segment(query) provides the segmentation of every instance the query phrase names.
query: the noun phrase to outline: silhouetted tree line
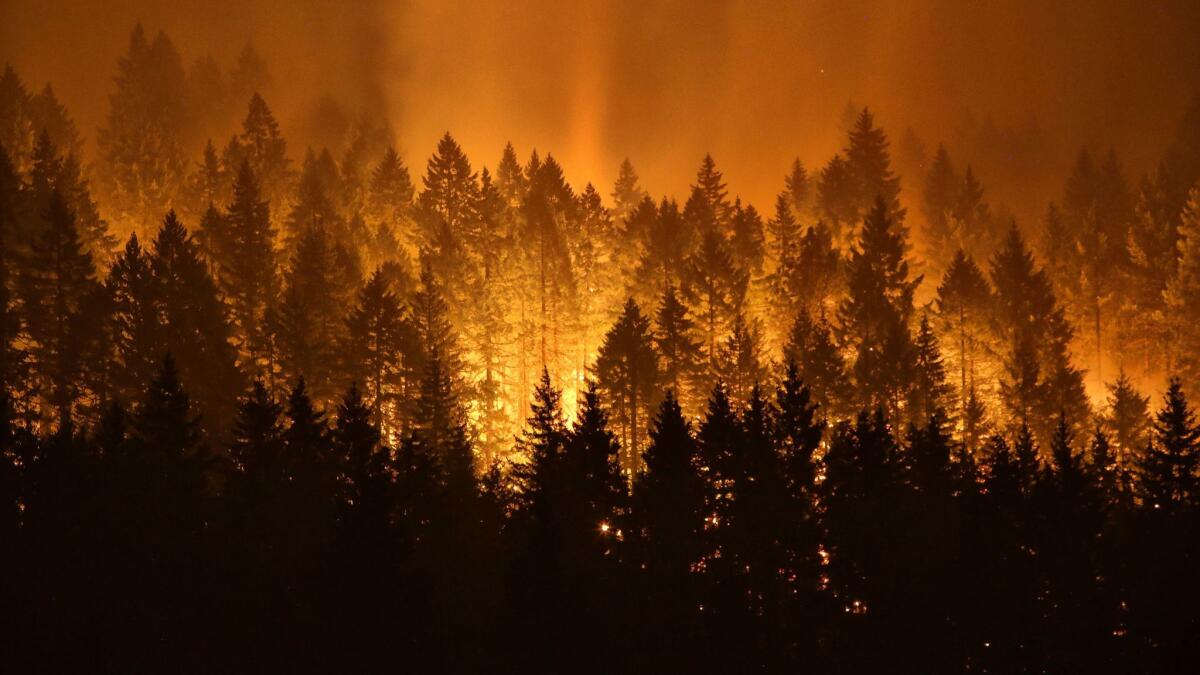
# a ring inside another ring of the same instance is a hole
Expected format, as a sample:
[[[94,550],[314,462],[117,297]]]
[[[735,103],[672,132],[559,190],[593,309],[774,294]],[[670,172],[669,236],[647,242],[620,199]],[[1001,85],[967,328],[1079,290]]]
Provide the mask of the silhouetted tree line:
[[[1200,431],[1179,379],[1171,379],[1157,414],[1135,382],[1169,373],[1197,382],[1200,347],[1200,103],[1189,111],[1158,169],[1130,190],[1114,152],[1098,163],[1084,150],[1033,243],[985,195],[970,165],[960,174],[944,146],[927,162],[913,133],[905,135],[906,163],[924,168],[909,217],[884,132],[867,109],[852,111],[846,147],[812,175],[796,160],[768,218],[729,192],[713,158],[705,155],[685,203],[649,197],[627,159],[610,194],[572,188],[552,154],[520,160],[508,144],[494,170],[476,169],[447,133],[415,185],[386,128],[364,118],[341,126],[334,150],[307,151],[298,172],[265,97],[266,66],[249,45],[226,74],[208,57],[188,69],[165,34],[149,40],[138,26],[120,63],[95,166],[83,168],[79,132],[50,87],[31,95],[10,67],[0,78],[0,589],[2,659],[22,671],[634,671],[1177,672],[1185,669],[1198,628]],[[1086,395],[1084,361],[1101,380],[1108,363],[1121,364],[1101,407]],[[236,128],[222,149],[206,138]]]
[[[417,428],[393,448],[381,442],[373,411],[353,386],[329,412],[316,409],[302,380],[280,401],[257,381],[237,400],[229,439],[217,446],[206,434],[170,355],[135,402],[109,404],[95,428],[77,427],[68,420],[40,437],[16,421],[5,395],[0,422],[5,461],[0,465],[4,660],[17,671],[188,672],[299,671],[608,672],[819,670],[838,672],[1175,672],[1191,659],[1197,628],[1200,427],[1178,381],[1172,383],[1150,426],[1146,450],[1133,465],[1119,462],[1103,429],[1079,439],[1061,417],[1047,449],[1038,447],[1026,426],[1012,436],[994,435],[977,454],[955,442],[939,408],[922,425],[892,426],[881,407],[831,426],[792,364],[773,391],[754,386],[745,405],[735,405],[719,383],[694,424],[668,392],[650,420],[643,469],[630,484],[620,473],[621,448],[596,388],[588,389],[574,422],[567,423],[558,391],[544,372],[519,445],[526,457],[505,481],[498,466],[478,468],[458,415],[443,426]],[[440,375],[430,368],[424,388],[433,390]]]

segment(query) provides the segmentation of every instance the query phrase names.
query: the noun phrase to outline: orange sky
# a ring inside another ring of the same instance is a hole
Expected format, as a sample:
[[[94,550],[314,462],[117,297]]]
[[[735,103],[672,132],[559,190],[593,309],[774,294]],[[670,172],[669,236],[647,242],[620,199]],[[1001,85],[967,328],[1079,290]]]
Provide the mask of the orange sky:
[[[818,165],[840,146],[839,116],[848,100],[870,104],[895,141],[910,124],[929,145],[951,139],[966,110],[1014,126],[1036,119],[1068,160],[1079,144],[1114,145],[1136,171],[1154,159],[1185,104],[1200,88],[1200,3],[1176,0],[1155,3],[922,0],[902,4],[853,0],[804,2],[584,1],[413,0],[409,2],[289,2],[282,0],[216,0],[166,3],[147,0],[65,1],[7,0],[0,5],[0,58],[11,62],[31,85],[51,79],[89,138],[103,118],[114,66],[134,22],[140,19],[149,31],[166,30],[189,62],[206,50],[227,64],[251,37],[271,64],[276,86],[266,94],[287,130],[294,129],[319,95],[329,91],[348,103],[385,110],[411,166],[420,167],[443,130],[451,130],[478,164],[494,164],[506,139],[523,154],[535,147],[558,155],[572,181],[610,184],[622,156],[630,155],[651,192],[682,195],[703,152],[712,151],[734,191],[767,208],[793,156]],[[292,135],[293,154],[300,157],[304,140]]]

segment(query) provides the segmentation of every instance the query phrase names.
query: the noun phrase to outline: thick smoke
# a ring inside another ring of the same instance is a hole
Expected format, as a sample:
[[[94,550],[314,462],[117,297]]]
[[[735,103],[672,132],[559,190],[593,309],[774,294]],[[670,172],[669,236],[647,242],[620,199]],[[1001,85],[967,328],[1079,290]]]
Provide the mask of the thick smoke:
[[[255,0],[160,3],[143,0],[51,3],[9,0],[0,7],[0,52],[33,86],[51,80],[90,138],[104,117],[114,64],[135,21],[168,32],[188,61],[207,51],[228,64],[250,38],[268,60],[275,80],[269,97],[299,153],[316,100],[329,93],[349,111],[369,109],[389,122],[409,163],[419,167],[443,130],[454,132],[477,163],[494,164],[505,141],[559,156],[573,182],[609,184],[622,157],[631,157],[651,192],[682,195],[703,152],[712,151],[735,193],[767,206],[793,156],[814,168],[842,145],[842,114],[848,101],[872,106],[897,147],[909,126],[930,152],[943,141],[960,162],[975,162],[993,195],[1021,214],[1038,212],[1059,189],[1064,168],[1080,145],[1116,149],[1134,176],[1151,166],[1186,103],[1200,87],[1199,4],[1185,0],[1155,3],[920,0],[914,3],[847,1],[787,2],[610,2],[415,0],[411,2],[363,2]],[[1042,154],[1035,172],[1005,144],[1035,146]]]

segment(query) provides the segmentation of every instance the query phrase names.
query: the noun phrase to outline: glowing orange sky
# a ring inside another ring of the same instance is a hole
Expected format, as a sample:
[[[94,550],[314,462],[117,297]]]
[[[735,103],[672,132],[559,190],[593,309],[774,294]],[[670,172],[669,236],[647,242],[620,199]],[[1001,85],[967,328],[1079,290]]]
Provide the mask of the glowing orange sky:
[[[766,208],[793,156],[818,165],[842,144],[837,120],[848,99],[872,105],[894,140],[910,124],[932,145],[949,136],[966,109],[1014,125],[1035,117],[1068,158],[1080,144],[1115,145],[1136,171],[1152,161],[1183,107],[1200,86],[1200,41],[1195,40],[1200,4],[1182,0],[1155,3],[922,0],[903,3],[822,0],[813,2],[666,2],[434,0],[363,2],[259,0],[55,2],[8,0],[0,6],[0,53],[34,86],[51,79],[89,138],[102,119],[116,58],[125,47],[129,29],[139,18],[149,31],[166,30],[189,61],[206,50],[227,64],[250,36],[268,59],[276,81],[268,95],[299,157],[306,141],[294,132],[317,96],[328,91],[351,104],[386,109],[410,165],[419,168],[442,132],[451,129],[477,164],[494,164],[506,139],[524,154],[534,147],[558,155],[573,183],[595,180],[607,188],[622,157],[630,155],[651,192],[682,195],[703,152],[712,151],[734,191]]]

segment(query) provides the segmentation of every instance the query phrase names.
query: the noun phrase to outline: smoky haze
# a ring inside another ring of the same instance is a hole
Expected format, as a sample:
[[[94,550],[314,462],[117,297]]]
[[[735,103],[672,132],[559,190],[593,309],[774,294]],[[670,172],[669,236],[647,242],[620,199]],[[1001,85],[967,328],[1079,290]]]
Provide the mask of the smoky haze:
[[[610,185],[622,157],[630,156],[651,193],[682,196],[703,153],[712,151],[733,192],[766,207],[794,156],[815,169],[843,144],[843,114],[848,102],[873,107],[896,147],[909,127],[930,151],[944,141],[958,161],[976,163],[993,194],[1020,213],[1036,213],[1057,193],[1065,168],[1078,147],[1115,148],[1134,177],[1150,167],[1200,83],[1200,4],[1183,0],[1160,2],[973,2],[926,0],[915,2],[605,2],[413,0],[409,2],[255,1],[162,2],[111,0],[102,3],[7,0],[0,6],[0,58],[11,63],[32,87],[51,81],[90,143],[103,120],[115,65],[135,22],[169,35],[188,62],[207,52],[227,66],[250,39],[268,62],[274,84],[265,92],[298,156],[308,142],[305,123],[319,97],[329,94],[350,110],[368,110],[388,122],[407,161],[419,170],[442,131],[451,130],[477,165],[493,165],[509,139],[523,155],[534,148],[557,155],[572,182]],[[999,166],[1012,152],[1002,146],[1011,133],[1038,140],[1038,171]],[[980,149],[977,128],[991,129],[991,147]]]

